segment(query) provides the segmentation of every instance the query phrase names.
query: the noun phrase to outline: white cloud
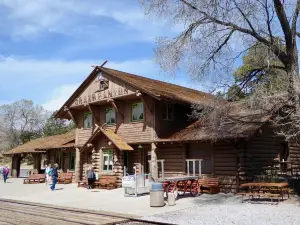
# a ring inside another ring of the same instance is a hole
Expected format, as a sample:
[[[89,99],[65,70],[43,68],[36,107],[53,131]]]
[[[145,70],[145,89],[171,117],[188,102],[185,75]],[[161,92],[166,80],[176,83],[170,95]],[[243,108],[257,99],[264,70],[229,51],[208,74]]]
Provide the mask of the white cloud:
[[[105,60],[81,60],[75,61],[53,60],[38,60],[17,58],[13,57],[7,58],[0,57],[0,80],[2,81],[0,84],[0,103],[10,102],[24,98],[30,99],[39,104],[43,105],[45,109],[53,111],[59,109],[64,103],[87,77],[93,69],[90,65],[100,65]],[[187,76],[181,75],[183,76],[172,77],[160,72],[157,65],[151,59],[141,59],[137,60],[117,61],[110,61],[104,66],[111,68],[139,75],[192,88],[201,89],[203,90],[203,85],[191,82]],[[2,96],[1,92],[6,93],[6,95]],[[9,98],[14,95],[13,99]]]
[[[16,39],[23,38],[32,38],[40,35],[44,33],[61,33],[78,37],[79,35],[86,36],[92,36],[96,32],[100,34],[104,30],[108,28],[102,25],[107,24],[105,17],[122,24],[119,28],[137,31],[133,38],[153,41],[153,37],[160,35],[164,35],[172,30],[167,29],[161,21],[155,24],[144,16],[144,13],[137,1],[130,1],[92,0],[88,1],[68,0],[64,1],[58,0],[6,0],[0,0],[0,8],[7,8],[6,13],[2,15],[3,21],[5,21],[4,25],[6,29],[2,29],[2,32],[6,32],[11,35]],[[117,29],[115,27],[111,29]]]
[[[101,59],[97,60],[85,60],[69,61],[53,59],[54,60],[48,60],[26,59],[13,57],[1,58],[0,56],[0,103],[2,104],[7,103],[24,98],[30,99],[37,103],[42,104],[47,110],[55,110],[61,107],[61,106],[90,73],[93,69],[90,65],[100,65],[105,61]],[[109,61],[105,66],[112,68],[141,75],[155,78],[157,75],[157,69],[155,64],[150,59],[142,59],[140,60],[118,61]]]
[[[69,85],[63,85],[53,90],[51,98],[48,101],[42,105],[46,110],[54,111],[59,109],[74,92],[78,87],[81,84],[71,84]]]

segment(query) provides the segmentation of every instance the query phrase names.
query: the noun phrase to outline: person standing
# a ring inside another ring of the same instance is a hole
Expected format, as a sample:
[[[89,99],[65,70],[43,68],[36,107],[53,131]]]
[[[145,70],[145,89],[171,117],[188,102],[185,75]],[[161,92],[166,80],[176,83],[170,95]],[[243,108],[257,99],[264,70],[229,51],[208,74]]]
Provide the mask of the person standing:
[[[95,181],[95,177],[96,179],[95,175],[93,167],[92,169],[91,167],[88,173],[88,188],[86,189],[92,189],[93,184]]]
[[[3,174],[4,182],[5,184],[9,173],[9,170],[7,166],[6,165],[3,169]]]
[[[51,164],[50,164],[46,167],[45,171],[46,179],[46,186],[49,185],[50,185],[51,181],[51,179],[50,172],[52,168],[51,169]]]
[[[53,192],[55,190],[56,182],[57,184],[58,173],[57,169],[58,165],[59,164],[54,164],[54,168],[52,170],[52,184],[50,188]]]

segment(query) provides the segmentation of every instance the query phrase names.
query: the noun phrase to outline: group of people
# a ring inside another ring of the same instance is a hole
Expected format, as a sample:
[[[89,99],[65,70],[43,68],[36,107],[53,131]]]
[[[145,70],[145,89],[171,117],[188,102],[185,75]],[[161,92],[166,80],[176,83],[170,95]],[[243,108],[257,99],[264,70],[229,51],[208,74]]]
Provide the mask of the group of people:
[[[54,191],[55,189],[56,184],[57,182],[58,174],[57,167],[58,169],[58,164],[54,164],[54,167],[50,166],[52,165],[50,163],[45,170],[46,179],[46,183],[47,187],[49,185],[51,190]]]
[[[46,184],[47,186],[50,185],[50,188],[52,191],[55,190],[56,183],[57,183],[58,174],[57,167],[58,169],[58,164],[54,164],[54,167],[50,166],[52,165],[50,164],[46,167],[45,171],[46,177]],[[96,174],[95,176],[94,170],[93,168],[89,168],[88,177],[88,185],[87,189],[92,189],[93,183],[94,183],[96,179]]]
[[[51,164],[50,164],[46,167],[45,171],[46,179],[46,185],[49,186],[52,191],[54,192],[58,177],[58,164],[54,164],[53,168]],[[89,168],[88,177],[88,189],[92,189],[93,183],[95,182],[96,178],[93,168]],[[9,173],[9,169],[6,165],[5,167],[0,167],[0,178],[2,174],[3,176],[4,182],[5,184]]]
[[[4,182],[5,184],[8,177],[9,172],[9,168],[6,166],[2,167],[0,167],[0,178],[2,174]]]

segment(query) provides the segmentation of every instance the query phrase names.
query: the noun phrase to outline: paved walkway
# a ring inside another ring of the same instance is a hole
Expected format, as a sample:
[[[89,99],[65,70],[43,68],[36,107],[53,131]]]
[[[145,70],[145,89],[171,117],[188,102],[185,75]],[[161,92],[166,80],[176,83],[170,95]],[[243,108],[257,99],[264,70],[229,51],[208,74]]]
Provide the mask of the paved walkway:
[[[8,179],[7,184],[3,184],[3,180],[0,180],[0,198],[4,198],[16,200],[29,201],[39,203],[48,204],[93,210],[97,210],[141,216],[148,216],[163,213],[180,210],[194,206],[197,202],[196,201],[201,201],[201,197],[195,197],[197,198],[190,197],[182,198],[177,201],[175,206],[154,207],[150,207],[150,199],[149,195],[141,196],[136,198],[134,197],[124,197],[123,188],[112,190],[100,190],[98,189],[88,190],[84,188],[77,188],[77,185],[73,184],[66,184],[68,185],[59,184],[56,186],[56,190],[52,192],[45,184],[23,184],[23,179]]]

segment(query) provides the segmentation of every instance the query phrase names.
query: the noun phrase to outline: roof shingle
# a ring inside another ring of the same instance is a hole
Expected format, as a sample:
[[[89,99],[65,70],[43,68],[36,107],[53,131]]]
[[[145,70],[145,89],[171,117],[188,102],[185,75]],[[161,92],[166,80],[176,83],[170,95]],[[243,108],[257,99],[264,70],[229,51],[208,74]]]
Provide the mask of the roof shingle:
[[[75,143],[70,143],[75,140],[75,130],[72,130],[64,134],[62,134],[51,136],[44,137],[33,140],[30,141],[24,144],[20,145],[15,148],[10,150],[7,152],[3,153],[3,155],[10,155],[26,153],[34,153],[38,151],[43,151],[48,149],[59,148],[73,147]]]

